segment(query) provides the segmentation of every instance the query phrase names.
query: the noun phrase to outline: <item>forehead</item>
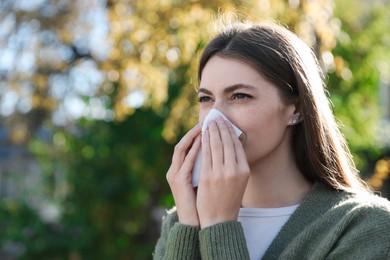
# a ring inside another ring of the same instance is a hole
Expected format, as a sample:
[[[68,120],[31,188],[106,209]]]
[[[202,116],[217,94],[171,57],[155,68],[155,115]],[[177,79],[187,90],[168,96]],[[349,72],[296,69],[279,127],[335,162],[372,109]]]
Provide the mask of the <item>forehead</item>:
[[[199,89],[206,89],[212,92],[222,91],[232,86],[239,85],[245,85],[253,87],[252,90],[256,91],[257,90],[264,93],[271,91],[277,91],[277,87],[252,66],[236,58],[228,57],[224,57],[216,55],[210,58],[210,59],[206,64],[202,72],[202,77],[200,83]]]
[[[202,72],[202,75],[200,83],[200,88],[208,88],[218,86],[228,86],[236,84],[258,85],[261,82],[267,81],[257,70],[250,65],[238,59],[234,58],[226,57],[222,57],[217,55],[210,58],[210,59],[206,64]]]

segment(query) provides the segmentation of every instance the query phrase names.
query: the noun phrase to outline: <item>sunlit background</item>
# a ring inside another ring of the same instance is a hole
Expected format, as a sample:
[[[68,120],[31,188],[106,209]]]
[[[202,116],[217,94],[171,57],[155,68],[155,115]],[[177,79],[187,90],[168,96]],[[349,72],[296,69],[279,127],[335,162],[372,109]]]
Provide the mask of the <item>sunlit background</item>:
[[[335,113],[363,178],[384,197],[390,197],[390,69],[390,2],[385,0],[247,0],[243,1],[119,0],[115,1],[91,0],[74,1],[62,0],[0,0],[0,259],[150,259],[160,231],[161,215],[174,204],[164,177],[169,166],[174,143],[197,121],[197,107],[194,89],[197,85],[196,66],[202,49],[215,31],[213,23],[220,13],[235,12],[238,18],[257,21],[271,19],[289,27],[310,45],[317,55],[326,74],[329,96],[333,104]]]

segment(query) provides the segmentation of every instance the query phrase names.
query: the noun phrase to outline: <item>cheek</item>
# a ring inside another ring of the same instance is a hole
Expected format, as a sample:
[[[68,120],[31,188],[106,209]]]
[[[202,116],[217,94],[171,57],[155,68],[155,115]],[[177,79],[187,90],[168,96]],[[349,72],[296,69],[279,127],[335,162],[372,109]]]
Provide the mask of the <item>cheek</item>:
[[[279,107],[272,104],[266,104],[262,106],[257,106],[242,112],[240,116],[237,118],[241,123],[242,128],[248,132],[247,134],[256,136],[260,135],[260,136],[268,134],[273,134],[271,133],[279,128],[283,127],[284,116],[283,115],[283,111],[281,111]]]
[[[260,109],[249,109],[244,111],[243,112],[242,110],[240,114],[235,115],[236,123],[245,131],[247,135],[251,135],[252,133],[256,132],[261,128],[262,128],[265,123],[267,119],[267,113],[263,113],[258,111],[264,111]]]
[[[247,155],[249,161],[254,161],[259,158],[267,154],[272,151],[282,143],[285,138],[285,134],[286,128],[283,124],[281,120],[275,115],[266,115],[264,114],[258,117],[253,117],[251,122],[246,122],[245,129],[246,139],[244,144],[244,148]]]
[[[262,114],[256,113],[252,113],[248,112],[246,116],[239,121],[239,125],[242,129],[246,135],[245,146],[250,147],[255,146],[262,146],[272,140],[275,135],[279,135],[279,131],[281,127],[280,122],[276,115],[271,114],[264,111]]]

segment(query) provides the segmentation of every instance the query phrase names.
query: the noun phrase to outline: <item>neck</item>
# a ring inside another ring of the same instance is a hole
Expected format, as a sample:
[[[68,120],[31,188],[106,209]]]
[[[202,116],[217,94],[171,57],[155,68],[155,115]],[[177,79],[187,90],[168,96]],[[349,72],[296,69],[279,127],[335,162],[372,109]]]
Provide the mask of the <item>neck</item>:
[[[312,183],[306,179],[300,171],[291,155],[293,153],[285,153],[288,155],[283,157],[278,156],[273,158],[266,158],[251,167],[251,175],[245,191],[242,203],[243,207],[254,208],[271,208],[284,207],[294,205],[301,203],[304,198],[311,188]]]
[[[312,184],[308,181],[304,180],[301,184],[288,182],[283,180],[279,182],[273,181],[265,181],[260,178],[251,177],[249,181],[243,198],[242,205],[243,207],[254,208],[273,208],[284,207],[293,205],[300,204],[310,189]]]

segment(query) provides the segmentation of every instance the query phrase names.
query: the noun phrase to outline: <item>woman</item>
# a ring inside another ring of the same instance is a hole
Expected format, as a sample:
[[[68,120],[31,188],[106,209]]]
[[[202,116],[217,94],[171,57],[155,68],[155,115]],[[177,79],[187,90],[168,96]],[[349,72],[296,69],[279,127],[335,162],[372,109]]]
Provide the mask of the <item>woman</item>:
[[[200,84],[198,91],[200,106],[199,121],[202,123],[209,110],[216,108],[244,133],[243,138],[237,138],[230,124],[221,118],[209,122],[206,131],[202,134],[199,125],[190,130],[176,146],[167,178],[175,200],[176,208],[170,212],[163,223],[161,237],[157,243],[154,258],[159,259],[368,259],[390,259],[390,209],[389,202],[371,194],[358,176],[345,141],[340,133],[330,108],[324,89],[321,74],[316,60],[309,47],[295,35],[283,27],[273,24],[254,25],[239,23],[230,26],[212,40],[206,47],[200,60],[198,76]],[[202,168],[198,189],[194,190],[191,184],[191,170],[200,147],[202,147]]]

